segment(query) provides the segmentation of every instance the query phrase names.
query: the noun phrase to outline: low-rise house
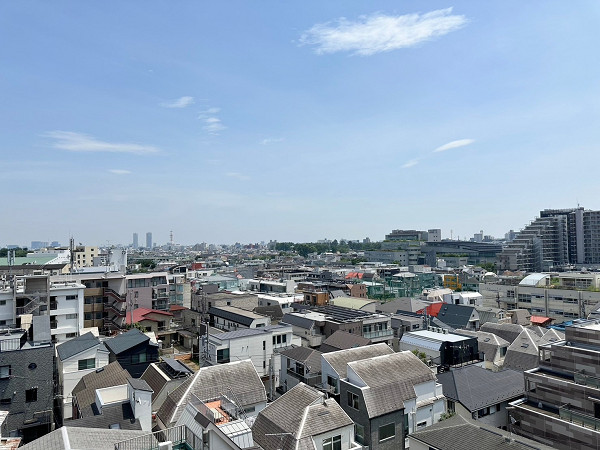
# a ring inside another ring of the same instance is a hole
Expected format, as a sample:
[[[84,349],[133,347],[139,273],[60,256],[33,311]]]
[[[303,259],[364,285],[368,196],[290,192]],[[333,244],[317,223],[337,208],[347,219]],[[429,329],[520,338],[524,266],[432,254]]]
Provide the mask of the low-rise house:
[[[83,376],[109,364],[109,351],[92,332],[89,332],[59,345],[56,348],[57,357],[58,389],[62,398],[62,419],[65,420],[72,418],[72,392],[74,388]]]
[[[300,383],[272,403],[259,413],[252,427],[253,436],[256,443],[264,450],[287,450],[304,449],[327,450],[337,449],[342,450],[359,449],[363,447],[354,440],[354,423],[334,399],[326,399],[322,393],[304,384]]]
[[[464,417],[470,418],[494,427],[506,429],[509,424],[508,412],[507,407],[509,403],[521,397],[524,391],[523,376],[521,372],[508,369],[497,372],[490,371],[475,365],[471,365],[438,374],[437,378],[443,387],[443,392],[447,402],[447,410],[458,414]]]
[[[238,329],[251,328],[258,328],[270,325],[271,322],[269,317],[260,315],[253,312],[230,306],[223,306],[219,307],[212,307],[209,309],[210,321],[211,325],[227,331],[234,331]]]
[[[194,395],[203,402],[208,402],[225,397],[249,417],[255,417],[267,405],[267,397],[265,387],[251,360],[243,360],[201,368],[196,373],[168,395],[156,415],[157,425],[162,429],[170,428],[177,423],[192,395]]]
[[[480,327],[480,331],[492,333],[511,343],[518,337],[525,328],[523,325],[508,323],[497,323],[487,322]]]
[[[91,450],[114,450],[117,443],[123,441],[148,435],[147,431],[137,430],[109,429],[89,428],[85,428],[65,426],[50,433],[22,447],[21,450],[48,450],[52,449]]]
[[[408,436],[410,450],[453,450],[457,449],[514,450],[550,450],[554,448],[508,432],[456,415]]]
[[[110,352],[109,359],[110,362],[118,361],[121,366],[130,373],[131,377],[139,378],[152,362],[158,362],[158,344],[152,341],[149,336],[134,328],[113,338],[105,340],[104,343]]]
[[[213,364],[220,364],[249,359],[252,361],[260,377],[268,377],[273,374],[275,388],[279,385],[278,375],[280,370],[280,358],[274,355],[274,351],[296,345],[300,345],[300,341],[292,332],[292,327],[287,325],[276,325],[250,329],[243,329],[202,337],[202,348],[207,350],[208,360]]]
[[[157,363],[151,363],[139,379],[146,381],[153,391],[152,398],[152,405],[154,411],[158,410],[164,401],[167,395],[180,385],[185,382],[187,378],[193,375],[193,371],[189,369],[186,365],[175,359],[169,358],[162,358],[162,361]]]
[[[72,391],[73,400],[72,401],[72,415],[73,419],[85,418],[94,416],[97,389],[107,388],[118,385],[124,385],[130,377],[129,373],[121,367],[118,362],[113,362],[104,367],[99,368],[94,371],[83,376]]]
[[[479,314],[477,310],[474,306],[459,304],[444,303],[437,315],[437,318],[454,329],[478,330],[480,326],[479,319]]]
[[[457,365],[479,360],[479,354],[477,338],[464,336],[456,333],[450,333],[445,329],[434,327],[429,327],[431,329],[405,333],[400,341],[400,350],[404,350],[415,351],[426,354],[428,360],[434,365],[438,366],[444,370]]]
[[[477,338],[478,346],[480,357],[483,361],[486,369],[494,370],[502,367],[504,363],[504,359],[510,343],[495,334],[481,331],[459,330],[458,334],[475,337]]]
[[[320,385],[321,381],[321,352],[307,347],[298,346],[282,350],[279,354],[281,358],[280,366],[279,385],[285,393],[298,384],[303,383],[310,386]]]
[[[359,335],[349,333],[344,331],[338,330],[322,342],[319,351],[323,353],[331,352],[369,345],[372,341]]]
[[[144,380],[128,378],[126,383],[95,389],[94,402],[91,406],[92,414],[75,420],[69,421],[68,425],[72,427],[127,429],[141,429],[145,431],[152,431],[152,390]]]
[[[411,352],[407,351],[347,363],[347,378],[340,381],[340,403],[342,407],[355,423],[355,440],[373,450],[404,448],[407,435],[437,422],[445,411],[445,401],[442,391],[442,386],[436,383],[436,379],[430,368]]]
[[[396,313],[391,316],[391,325],[394,332],[394,337],[401,339],[405,332],[416,331],[424,329],[424,322],[423,317],[424,316],[410,313]]]
[[[349,362],[385,355],[393,354],[394,352],[388,345],[380,343],[372,345],[325,353],[321,354],[321,385],[331,394],[339,396],[340,390],[340,380],[347,378],[347,366]]]
[[[138,323],[145,331],[151,331],[156,334],[160,331],[168,330],[170,327],[173,314],[167,311],[155,310],[147,308],[138,308],[127,313],[126,319],[126,323],[130,325]]]

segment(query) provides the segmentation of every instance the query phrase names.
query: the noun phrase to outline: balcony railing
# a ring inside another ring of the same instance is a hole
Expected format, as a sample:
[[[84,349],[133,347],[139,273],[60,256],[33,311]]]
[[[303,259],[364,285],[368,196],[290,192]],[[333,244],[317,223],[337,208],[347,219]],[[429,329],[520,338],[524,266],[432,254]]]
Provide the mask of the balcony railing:
[[[369,339],[382,337],[393,336],[393,330],[391,327],[390,329],[375,331],[367,332],[363,332],[363,337]]]
[[[114,445],[114,450],[159,450],[159,443],[171,442],[173,449],[177,448],[202,449],[208,449],[208,443],[204,443],[202,437],[197,436],[188,428],[184,425],[182,425],[151,433],[119,442]]]
[[[586,428],[590,428],[597,431],[600,430],[600,420],[592,416],[582,413],[571,410],[569,405],[566,405],[559,407],[559,415],[561,419],[580,425]]]
[[[600,378],[595,377],[581,373],[575,373],[574,375],[574,379],[575,383],[582,385],[589,386],[598,389],[600,389]]]

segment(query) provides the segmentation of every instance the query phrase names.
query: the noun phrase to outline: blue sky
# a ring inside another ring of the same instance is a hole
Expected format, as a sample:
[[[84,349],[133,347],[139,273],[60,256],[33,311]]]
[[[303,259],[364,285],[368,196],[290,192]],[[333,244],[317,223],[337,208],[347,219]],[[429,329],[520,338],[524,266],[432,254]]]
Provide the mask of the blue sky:
[[[211,242],[310,241],[325,238],[380,239],[393,228],[442,228],[444,237],[468,237],[480,230],[497,236],[522,227],[543,208],[583,206],[600,210],[599,191],[600,84],[598,55],[600,3],[552,1],[421,2],[413,1],[342,1],[262,2],[131,1],[93,2],[29,1],[0,3],[0,181],[4,203],[0,226],[0,245],[41,240],[67,241],[70,235],[88,244],[130,243],[132,233],[152,231],[156,242],[165,243],[171,230],[179,243]]]

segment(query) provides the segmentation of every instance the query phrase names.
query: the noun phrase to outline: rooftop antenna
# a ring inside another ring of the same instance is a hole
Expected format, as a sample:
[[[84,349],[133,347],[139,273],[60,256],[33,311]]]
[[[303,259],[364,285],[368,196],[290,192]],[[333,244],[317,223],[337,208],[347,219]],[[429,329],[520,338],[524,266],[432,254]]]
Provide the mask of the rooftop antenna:
[[[70,273],[72,276],[74,269],[74,239],[72,236],[70,239],[70,246],[69,244],[70,252]]]
[[[173,246],[173,232],[171,229],[170,234],[170,244],[172,248]]]

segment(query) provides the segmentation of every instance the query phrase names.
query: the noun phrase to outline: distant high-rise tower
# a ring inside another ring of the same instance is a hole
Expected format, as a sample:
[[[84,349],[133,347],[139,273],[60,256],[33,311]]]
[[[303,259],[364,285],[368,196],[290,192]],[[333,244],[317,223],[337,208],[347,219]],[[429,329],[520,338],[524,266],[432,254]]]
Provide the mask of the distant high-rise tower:
[[[136,249],[139,247],[138,237],[138,233],[133,233],[133,248]]]
[[[147,232],[146,235],[146,248],[151,249],[152,247],[152,234],[151,232]]]

